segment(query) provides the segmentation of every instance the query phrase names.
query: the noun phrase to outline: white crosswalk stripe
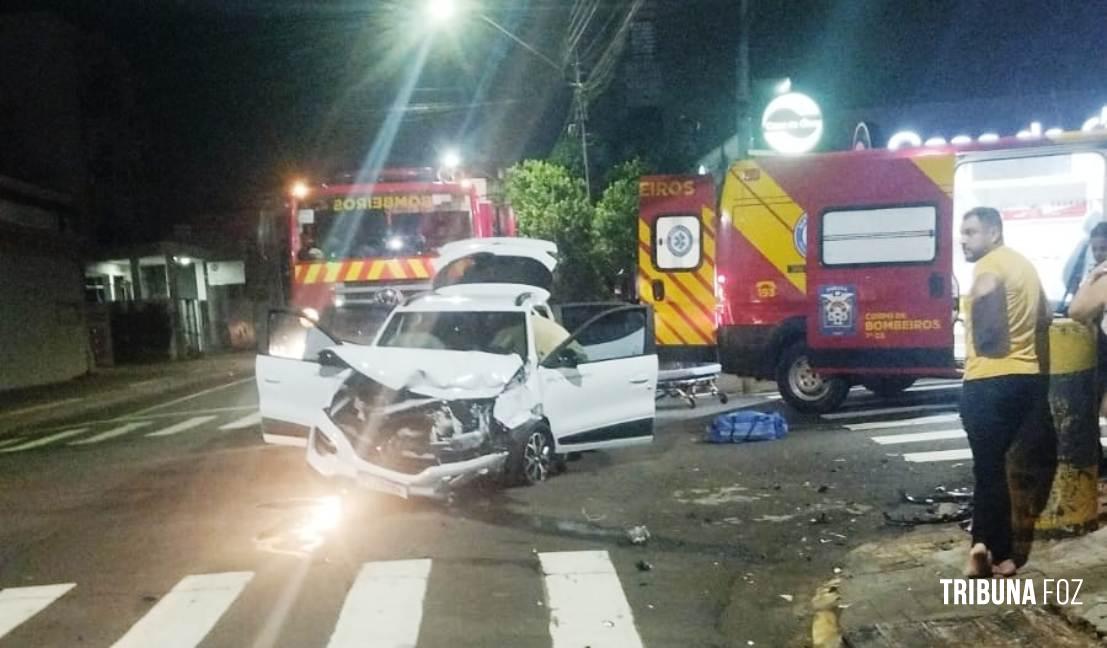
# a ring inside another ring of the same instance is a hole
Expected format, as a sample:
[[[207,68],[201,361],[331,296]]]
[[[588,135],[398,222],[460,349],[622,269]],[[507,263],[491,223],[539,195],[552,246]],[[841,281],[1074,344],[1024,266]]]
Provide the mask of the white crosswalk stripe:
[[[151,421],[134,421],[136,422],[127,423],[97,434],[90,437],[71,442],[69,445],[86,445],[98,443],[121,436],[140,428],[150,425]]]
[[[18,626],[43,610],[74,587],[75,583],[65,584],[10,588],[0,589],[0,639]]]
[[[219,430],[224,431],[242,429],[260,424],[261,420],[261,416],[260,412],[255,412],[219,427]]]
[[[944,461],[953,461],[971,459],[972,455],[970,448],[963,448],[961,449],[907,453],[902,456],[906,461],[914,463],[922,463]]]
[[[966,438],[966,433],[961,428],[914,433],[908,433],[870,437],[877,443],[883,445],[889,445],[930,441]]]
[[[10,447],[0,449],[0,453],[7,453],[23,451],[39,447],[61,440],[79,435],[88,431],[88,428],[77,428],[56,433],[32,440]]]
[[[848,424],[843,426],[853,431],[874,430],[888,428],[896,428],[913,426],[928,425],[935,423],[946,422],[960,419],[959,414],[945,414],[939,415],[907,419],[873,422],[857,424]]]
[[[112,648],[146,648],[154,646],[161,648],[195,648],[211,630],[219,619],[237,598],[253,576],[253,572],[231,572],[225,573],[187,576],[175,586],[137,623],[118,641],[114,644]]]
[[[430,559],[366,563],[348,593],[327,648],[399,648],[416,646],[423,614],[423,606],[431,565]]]
[[[158,437],[174,435],[202,425],[215,419],[214,415],[202,416],[194,417],[160,430],[146,434],[147,437]]]
[[[931,403],[916,405],[891,407],[872,409],[839,411],[822,415],[821,418],[830,421],[836,421],[857,418],[867,418],[893,414],[910,413],[939,410],[956,411],[956,404],[950,403]]]
[[[553,648],[578,648],[582,646],[618,646],[628,648],[642,648],[642,643],[634,623],[633,615],[607,551],[539,553],[548,602],[550,618],[549,627]]]

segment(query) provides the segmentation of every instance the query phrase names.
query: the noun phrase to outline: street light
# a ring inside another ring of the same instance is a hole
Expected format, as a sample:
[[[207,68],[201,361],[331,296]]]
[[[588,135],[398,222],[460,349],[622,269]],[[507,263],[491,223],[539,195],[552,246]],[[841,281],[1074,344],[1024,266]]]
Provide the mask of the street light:
[[[306,182],[302,181],[295,181],[290,188],[290,193],[292,197],[298,200],[302,200],[308,196],[310,192],[310,189]]]
[[[460,155],[456,150],[450,149],[443,154],[441,158],[441,165],[447,169],[452,170],[457,169],[461,163],[461,159]]]
[[[424,7],[426,13],[436,25],[443,25],[456,15],[458,10],[458,4],[456,0],[428,0]]]

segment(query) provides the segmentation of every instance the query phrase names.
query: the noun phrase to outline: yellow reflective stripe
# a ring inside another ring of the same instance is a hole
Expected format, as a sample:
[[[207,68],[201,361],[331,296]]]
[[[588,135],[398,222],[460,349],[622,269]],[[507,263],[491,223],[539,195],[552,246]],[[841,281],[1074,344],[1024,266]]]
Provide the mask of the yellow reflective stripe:
[[[679,345],[683,343],[676,333],[672,331],[668,323],[662,315],[655,311],[655,337],[657,342],[663,345]]]
[[[301,264],[297,264],[295,267],[295,276],[294,281],[298,284],[302,279],[303,275],[305,271],[305,265]]]
[[[935,184],[948,196],[952,196],[955,168],[954,155],[934,155],[911,158],[912,162]]]
[[[371,281],[379,279],[385,266],[382,261],[376,260],[378,261],[372,261],[370,267],[367,279]]]
[[[770,176],[761,169],[756,180],[742,182],[742,169],[759,169],[754,162],[741,162],[733,166],[725,183],[722,199],[723,223],[730,221],[735,229],[776,268],[781,275],[801,292],[806,292],[806,276],[803,272],[788,273],[789,266],[804,267],[805,261],[796,249],[792,230],[802,213],[802,208],[790,199],[781,200],[788,197]],[[772,201],[771,209],[764,203]]]
[[[391,259],[386,262],[393,275],[393,278],[407,278],[407,274],[398,260],[395,259]]]
[[[1093,370],[1096,365],[1096,335],[1094,329],[1067,319],[1052,322],[1049,332],[1049,373],[1053,375],[1074,373]]]
[[[647,284],[645,293],[653,304],[657,316],[661,318],[689,344],[711,344],[714,337],[714,316],[705,313],[693,303],[689,303],[681,292],[672,277],[646,271],[645,274],[649,281],[660,280],[665,287],[665,300],[661,302],[652,302],[652,286]]]
[[[408,264],[415,277],[422,279],[429,278],[429,274],[426,269],[421,259],[408,259]]]
[[[315,283],[320,272],[323,268],[324,264],[318,263],[309,265],[304,280],[304,284],[311,284]]]
[[[363,268],[364,264],[362,261],[352,261],[346,273],[344,280],[348,282],[358,280]]]
[[[326,265],[326,272],[323,281],[327,283],[332,283],[336,282],[343,265],[341,262],[328,262]]]

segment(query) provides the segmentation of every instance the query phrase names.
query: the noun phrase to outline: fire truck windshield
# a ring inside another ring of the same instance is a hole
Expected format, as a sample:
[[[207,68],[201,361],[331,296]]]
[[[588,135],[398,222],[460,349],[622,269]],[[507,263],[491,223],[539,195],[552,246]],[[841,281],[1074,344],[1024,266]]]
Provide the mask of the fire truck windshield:
[[[435,252],[444,243],[471,237],[471,226],[468,211],[433,211],[401,212],[383,209],[334,210],[332,204],[322,203],[299,209],[297,215],[300,239],[296,255],[300,261],[422,256]]]

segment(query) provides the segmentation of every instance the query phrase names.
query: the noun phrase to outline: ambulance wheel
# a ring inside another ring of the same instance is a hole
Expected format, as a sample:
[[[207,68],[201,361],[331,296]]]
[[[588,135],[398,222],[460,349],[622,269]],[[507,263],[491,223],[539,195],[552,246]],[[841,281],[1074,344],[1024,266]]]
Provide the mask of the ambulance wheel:
[[[839,376],[822,377],[811,367],[808,357],[808,350],[804,342],[795,342],[784,350],[778,362],[776,370],[776,381],[782,397],[792,407],[801,413],[814,414],[822,414],[836,410],[849,394],[850,383],[846,378]]]
[[[876,395],[882,397],[892,397],[901,393],[910,387],[915,383],[915,378],[903,376],[884,376],[880,377],[867,378],[861,381],[863,386]]]

